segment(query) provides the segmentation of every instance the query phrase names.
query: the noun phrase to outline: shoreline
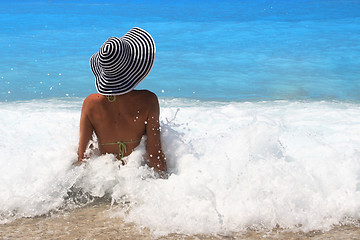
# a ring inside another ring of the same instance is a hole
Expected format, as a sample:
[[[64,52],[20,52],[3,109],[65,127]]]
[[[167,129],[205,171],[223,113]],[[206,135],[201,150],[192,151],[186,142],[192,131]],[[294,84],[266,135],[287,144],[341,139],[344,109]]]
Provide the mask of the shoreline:
[[[253,230],[240,231],[226,235],[219,234],[213,235],[204,235],[200,234],[190,235],[173,233],[163,236],[153,236],[149,230],[132,223],[127,223],[119,217],[113,218],[109,216],[110,203],[94,203],[83,207],[50,214],[47,216],[41,216],[30,218],[23,218],[15,220],[10,223],[0,225],[0,239],[17,239],[19,240],[42,239],[127,239],[132,240],[149,239],[157,239],[161,240],[170,239],[179,239],[188,240],[197,239],[201,240],[210,239],[214,240],[241,239],[247,240],[264,239],[313,239],[320,240],[325,239],[329,240],[350,239],[359,239],[360,233],[360,226],[351,226],[349,225],[337,226],[326,232],[317,231],[303,232],[294,232],[278,229],[274,229],[270,231],[263,230],[259,231]]]

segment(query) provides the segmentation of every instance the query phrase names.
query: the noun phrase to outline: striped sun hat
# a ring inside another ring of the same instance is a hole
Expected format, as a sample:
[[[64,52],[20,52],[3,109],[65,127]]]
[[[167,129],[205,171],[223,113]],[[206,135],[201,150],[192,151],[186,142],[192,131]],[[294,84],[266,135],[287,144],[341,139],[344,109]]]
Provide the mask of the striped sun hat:
[[[155,57],[156,49],[154,41],[150,34],[140,28],[134,27],[123,36],[121,38],[113,37],[109,38],[101,47],[100,50],[93,55],[90,60],[91,68],[95,76],[95,83],[98,93],[105,95],[120,95],[131,91],[149,74],[153,66]]]

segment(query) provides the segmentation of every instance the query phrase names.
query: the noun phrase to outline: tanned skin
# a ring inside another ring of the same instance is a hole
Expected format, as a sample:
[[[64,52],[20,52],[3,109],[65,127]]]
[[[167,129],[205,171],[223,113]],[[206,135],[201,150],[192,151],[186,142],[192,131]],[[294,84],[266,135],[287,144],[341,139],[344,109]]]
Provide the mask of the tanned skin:
[[[145,90],[132,90],[131,92],[121,95],[116,95],[116,101],[111,102],[104,96],[100,94],[91,94],[84,100],[81,113],[80,124],[80,135],[78,153],[78,162],[82,162],[84,158],[84,153],[94,132],[96,134],[99,143],[109,143],[113,142],[122,141],[127,142],[141,139],[143,135],[147,135],[146,147],[148,162],[149,166],[159,173],[165,173],[167,169],[165,156],[161,147],[160,132],[159,115],[160,111],[157,96],[152,92]],[[102,154],[108,153],[112,153],[118,156],[120,147],[116,144],[112,145],[106,145],[102,146],[99,144],[99,149]],[[127,151],[123,156],[127,156],[141,143],[139,142],[127,143]]]

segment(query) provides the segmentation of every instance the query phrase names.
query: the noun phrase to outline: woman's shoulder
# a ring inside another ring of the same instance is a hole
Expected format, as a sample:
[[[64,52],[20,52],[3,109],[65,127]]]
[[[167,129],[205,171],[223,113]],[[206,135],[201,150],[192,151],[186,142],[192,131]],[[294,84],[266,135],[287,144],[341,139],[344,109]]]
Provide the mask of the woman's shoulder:
[[[156,94],[148,90],[133,90],[132,92],[134,97],[140,101],[142,102],[146,102],[150,103],[158,101]]]
[[[136,99],[137,104],[141,105],[144,109],[148,109],[145,111],[157,111],[157,110],[159,107],[159,103],[156,94],[148,90],[135,90],[137,91],[133,93],[137,95]]]
[[[89,96],[85,98],[83,102],[83,106],[87,106],[88,107],[97,105],[105,101],[106,99],[103,95],[96,93],[92,94],[89,95]]]
[[[85,98],[84,103],[85,101],[88,102],[99,102],[104,100],[105,99],[104,96],[98,93],[93,93],[95,94],[90,94],[89,96]]]
[[[137,92],[135,92],[137,96],[138,96],[144,100],[149,101],[157,101],[157,95],[154,93],[148,90],[132,90]]]

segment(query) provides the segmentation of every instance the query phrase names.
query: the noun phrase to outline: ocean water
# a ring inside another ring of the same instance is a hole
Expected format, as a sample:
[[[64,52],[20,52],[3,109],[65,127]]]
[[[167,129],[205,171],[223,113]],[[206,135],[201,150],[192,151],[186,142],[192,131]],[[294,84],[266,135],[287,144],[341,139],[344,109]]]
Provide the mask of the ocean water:
[[[165,235],[170,233],[209,234],[240,232],[250,228],[272,229],[278,227],[296,231],[328,230],[337,225],[358,223],[360,217],[360,1],[246,1],[18,1],[1,0],[0,5],[0,158],[0,223],[5,224],[24,217],[34,217],[85,205],[99,198],[109,201],[109,205],[122,207],[109,214],[109,218],[119,218],[150,229],[154,234]],[[123,36],[133,26],[142,27],[152,34],[157,46],[157,55],[153,71],[137,88],[154,91],[160,98],[163,149],[167,157],[170,175],[167,180],[155,178],[152,170],[143,165],[144,143],[140,145],[129,157],[127,166],[119,166],[113,155],[95,156],[85,165],[75,167],[80,112],[82,101],[88,94],[95,92],[94,81],[89,65],[89,58],[109,36]]]

